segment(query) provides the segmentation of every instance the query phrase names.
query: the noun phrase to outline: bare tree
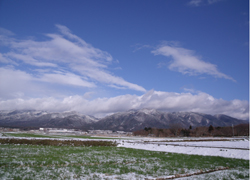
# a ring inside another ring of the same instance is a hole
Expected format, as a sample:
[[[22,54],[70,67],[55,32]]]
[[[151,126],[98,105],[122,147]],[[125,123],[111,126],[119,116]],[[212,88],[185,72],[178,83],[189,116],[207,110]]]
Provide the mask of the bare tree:
[[[172,123],[174,124],[170,124],[170,128],[169,128],[172,134],[173,133],[176,137],[178,133],[178,130],[182,128],[182,125],[179,123]]]

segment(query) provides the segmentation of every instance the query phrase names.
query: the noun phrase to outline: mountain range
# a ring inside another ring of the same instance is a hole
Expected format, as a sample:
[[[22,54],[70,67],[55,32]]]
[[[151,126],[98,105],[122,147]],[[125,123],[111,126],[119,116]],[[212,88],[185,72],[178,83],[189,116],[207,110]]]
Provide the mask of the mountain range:
[[[121,112],[110,115],[103,118],[96,118],[92,116],[86,115],[76,112],[72,111],[64,112],[51,112],[32,110],[15,110],[11,111],[3,110],[0,111],[0,127],[33,128],[38,128],[42,127],[46,128],[63,128],[74,129],[89,130],[98,129],[102,130],[125,131],[134,131],[142,129],[146,127],[165,128],[171,128],[171,126],[176,126],[184,128],[188,128],[191,124],[192,127],[205,126],[210,126],[219,127],[228,126],[249,123],[245,120],[241,120],[225,115],[212,115],[194,112],[164,112],[153,109],[141,109],[139,110],[130,110],[125,112]]]

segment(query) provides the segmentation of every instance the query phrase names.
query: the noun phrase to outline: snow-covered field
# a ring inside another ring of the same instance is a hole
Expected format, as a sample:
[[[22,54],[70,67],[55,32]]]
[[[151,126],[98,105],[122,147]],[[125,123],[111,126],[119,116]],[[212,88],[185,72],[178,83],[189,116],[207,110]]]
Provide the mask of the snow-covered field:
[[[173,153],[192,154],[196,155],[213,156],[218,156],[222,157],[242,159],[249,160],[249,137],[221,138],[206,137],[204,138],[157,138],[139,137],[122,137],[118,138],[110,137],[103,137],[105,141],[115,141],[118,143],[118,147],[121,147],[154,151],[169,152]],[[84,138],[85,139],[61,136],[60,140],[61,139],[69,139],[85,141],[90,139]],[[26,137],[28,139],[35,139],[31,137],[30,138]],[[45,138],[37,138],[40,139],[47,139]],[[103,139],[96,139],[98,141]],[[1,138],[7,138],[5,137],[0,137]],[[19,137],[15,137],[15,138],[19,138]],[[94,141],[95,139],[91,139]]]
[[[249,139],[245,138],[246,139],[231,138],[225,139],[223,142],[223,139],[216,139],[210,138],[211,142],[209,139],[205,139],[205,141],[199,138],[195,139],[194,138],[188,143],[186,138],[184,142],[183,139],[162,139],[160,140],[156,138],[147,139],[143,139],[127,140],[120,141],[119,147],[124,147],[128,148],[141,149],[153,151],[171,152],[174,153],[191,154],[209,156],[216,156],[232,158],[243,159],[249,160]],[[166,141],[168,142],[161,142]]]

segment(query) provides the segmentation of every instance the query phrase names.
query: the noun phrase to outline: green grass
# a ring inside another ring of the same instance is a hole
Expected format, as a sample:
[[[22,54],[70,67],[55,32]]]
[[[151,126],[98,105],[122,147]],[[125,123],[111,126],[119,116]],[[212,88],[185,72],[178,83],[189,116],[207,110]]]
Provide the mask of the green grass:
[[[170,153],[149,151],[123,148],[119,147],[83,147],[61,146],[15,145],[0,145],[0,179],[85,179],[100,179],[101,174],[105,174],[112,179],[111,175],[115,175],[123,179],[125,174],[134,173],[137,180],[138,179],[148,177],[157,177],[180,174],[191,173],[200,171],[204,171],[221,167],[229,167],[228,173],[224,175],[225,179],[232,176],[238,179],[248,179],[249,175],[248,171],[249,167],[249,161],[245,160],[217,157],[207,156],[189,155]]]
[[[27,137],[42,138],[55,138],[58,136],[46,135],[38,134],[24,133],[3,133],[3,136],[12,137]]]
[[[116,138],[102,137],[94,137],[82,135],[83,136],[79,135],[46,135],[40,134],[24,133],[4,133],[4,136],[11,137],[26,137],[43,138],[73,138],[90,139],[118,139],[120,138]]]
[[[89,139],[119,139],[121,138],[117,138],[103,137],[98,137],[84,136],[74,135],[76,136],[72,135],[61,135],[60,137],[72,138],[76,138]]]

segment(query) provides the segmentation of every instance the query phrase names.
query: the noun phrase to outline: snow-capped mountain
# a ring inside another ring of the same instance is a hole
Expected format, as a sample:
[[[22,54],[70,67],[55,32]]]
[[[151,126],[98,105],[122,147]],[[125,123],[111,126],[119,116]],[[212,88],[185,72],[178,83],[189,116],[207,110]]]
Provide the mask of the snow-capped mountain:
[[[130,110],[126,112],[117,113],[106,117],[98,121],[95,128],[103,129],[118,130],[129,131],[133,131],[146,128],[144,127],[168,128],[174,125],[184,128],[188,128],[191,124],[192,127],[205,126],[209,126],[211,125],[216,127],[221,126],[221,127],[226,126],[231,126],[232,124],[236,125],[239,124],[248,123],[248,121],[240,120],[224,115],[216,115],[214,116],[207,114],[191,112],[164,112],[158,111],[154,109],[142,109],[140,110]]]
[[[89,125],[99,120],[96,118],[91,116],[85,115],[72,111],[63,112],[59,113],[42,111],[30,110],[16,110],[14,111],[0,111],[0,126],[7,127],[40,127],[71,128],[80,129],[84,127],[88,128]]]
[[[211,125],[215,127],[221,126],[228,126],[246,123],[248,123],[248,121],[241,120],[224,115],[212,115],[193,112],[166,112],[158,111],[154,109],[142,109],[140,110],[128,110],[130,111],[116,113],[101,119],[98,119],[92,116],[84,115],[77,112],[71,111],[58,113],[52,112],[29,110],[1,111],[0,112],[0,127],[43,127],[70,128],[87,130],[91,129],[112,130],[133,131],[146,128],[144,127],[169,128],[172,126],[177,126],[181,128],[187,128],[191,125],[192,127],[205,126],[209,126]]]

